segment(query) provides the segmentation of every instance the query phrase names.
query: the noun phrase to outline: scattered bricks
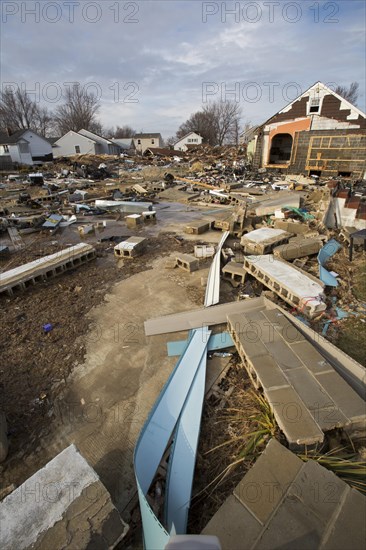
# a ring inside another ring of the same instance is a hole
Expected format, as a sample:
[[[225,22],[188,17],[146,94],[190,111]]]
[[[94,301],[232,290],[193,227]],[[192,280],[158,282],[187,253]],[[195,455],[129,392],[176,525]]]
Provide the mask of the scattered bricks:
[[[193,221],[188,224],[184,229],[184,232],[188,234],[201,234],[207,231],[212,227],[213,221],[214,220],[199,220],[197,221]]]
[[[194,256],[187,254],[183,254],[179,253],[175,255],[176,262],[176,266],[181,268],[189,272],[191,272],[195,271],[199,269],[199,262]]]
[[[279,257],[285,260],[292,260],[298,258],[315,254],[317,254],[322,247],[323,243],[321,239],[306,239],[302,238],[302,240],[290,240],[287,244],[283,244],[274,248],[273,251],[274,256]]]
[[[246,272],[241,264],[231,261],[222,268],[223,278],[239,284],[241,283],[243,284],[245,280]]]
[[[129,229],[135,229],[137,226],[142,224],[143,219],[142,215],[138,214],[133,214],[125,217],[126,224]]]
[[[118,258],[132,258],[140,255],[144,251],[146,244],[146,239],[141,237],[129,237],[127,240],[120,243],[114,247],[114,255]]]
[[[271,253],[274,247],[282,244],[287,243],[292,234],[282,230],[265,227],[261,227],[244,235],[241,239],[241,244],[244,248],[244,251],[248,254],[266,254]]]

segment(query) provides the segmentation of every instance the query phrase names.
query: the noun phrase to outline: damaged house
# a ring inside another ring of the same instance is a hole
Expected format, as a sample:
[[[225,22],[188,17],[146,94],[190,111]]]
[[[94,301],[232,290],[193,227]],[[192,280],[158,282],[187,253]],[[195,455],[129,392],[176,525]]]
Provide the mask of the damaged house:
[[[252,152],[253,168],[276,168],[288,173],[313,175],[327,177],[350,177],[358,179],[365,177],[366,167],[366,114],[333,91],[321,82],[317,82],[306,91],[261,125],[255,128],[247,149]]]
[[[160,133],[139,133],[134,135],[133,141],[136,151],[142,154],[144,153],[146,149],[159,148],[163,147],[163,141],[162,137]]]
[[[100,155],[104,154],[111,155],[117,155],[122,151],[119,145],[109,139],[105,138],[87,130],[82,129],[78,132],[70,131],[53,143],[53,153],[54,157],[72,156],[76,154],[83,154]]]
[[[13,133],[0,132],[0,169],[10,169],[17,164],[31,165],[38,164],[53,160],[52,149],[51,143],[45,138],[29,129],[19,130]]]

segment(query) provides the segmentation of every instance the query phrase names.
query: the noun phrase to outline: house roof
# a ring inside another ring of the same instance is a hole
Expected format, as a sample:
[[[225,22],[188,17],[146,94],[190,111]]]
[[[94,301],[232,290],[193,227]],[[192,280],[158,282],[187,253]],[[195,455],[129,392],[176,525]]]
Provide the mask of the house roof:
[[[172,150],[174,149],[162,148],[147,148],[144,153],[149,152],[153,155],[175,157],[173,156],[183,157],[184,153],[180,151]]]
[[[145,138],[149,139],[154,138],[161,138],[161,134],[159,133],[138,133],[140,134],[135,134],[134,139],[141,138]]]
[[[115,145],[115,142],[114,142],[109,139],[99,135],[94,132],[89,131],[84,129],[82,129],[78,131],[79,134],[85,137],[88,137],[93,136],[89,139],[92,139],[97,142],[99,141],[97,140],[102,140],[108,143]]]
[[[71,130],[69,131],[59,138],[54,142],[53,146],[57,146],[58,142],[67,136],[71,134],[74,134],[80,138],[96,144],[98,142],[90,137],[89,137],[74,131]]]
[[[9,136],[6,132],[0,132],[0,144],[7,144],[5,145],[12,144],[16,144],[22,136],[27,130],[22,129],[17,131],[13,133]]]
[[[192,131],[190,132],[189,132],[182,137],[175,141],[174,144],[174,145],[178,143],[187,137],[192,134],[199,135],[197,136],[202,137],[198,132]]]
[[[344,106],[352,111],[355,111],[361,117],[366,119],[366,114],[359,109],[348,101],[321,82],[317,81],[311,86],[292,101],[290,102],[284,107],[260,125],[259,125],[257,129],[269,123],[276,115],[284,113],[288,111],[292,105],[298,101],[303,97],[309,94],[312,89],[319,87],[323,88],[328,94],[332,95],[338,99]]]

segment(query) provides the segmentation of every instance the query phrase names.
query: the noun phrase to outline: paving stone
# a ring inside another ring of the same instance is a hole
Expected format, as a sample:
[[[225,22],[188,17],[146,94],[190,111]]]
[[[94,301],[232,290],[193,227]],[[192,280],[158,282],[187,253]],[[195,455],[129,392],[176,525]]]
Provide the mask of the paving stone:
[[[275,329],[279,332],[286,342],[291,344],[297,342],[301,342],[305,341],[305,337],[301,333],[288,319],[285,315],[276,308],[271,310],[265,310],[263,313],[268,320],[272,323]]]
[[[312,510],[312,512],[319,520],[323,526],[322,532],[324,531],[336,510],[341,506],[344,496],[349,489],[349,486],[332,472],[323,467],[314,460],[310,460],[304,464],[289,490],[288,497],[297,500],[301,500],[305,506]]]
[[[324,435],[322,431],[307,408],[299,397],[296,391],[290,387],[265,391],[266,397],[274,413],[277,422],[287,439],[291,448],[304,445],[311,445],[323,441]]]
[[[314,373],[321,373],[335,370],[333,368],[319,352],[309,342],[305,341],[303,342],[298,342],[290,343],[291,348],[294,352],[301,360],[310,371]]]
[[[303,466],[303,462],[297,456],[282,445],[275,439],[271,439],[266,448],[249,471],[234,490],[234,494],[239,501],[250,510],[255,517],[264,525],[284,497],[289,486],[294,480]]]
[[[287,497],[283,502],[268,525],[261,537],[254,547],[258,550],[314,550],[318,549],[321,540],[322,524],[312,511],[299,500]]]
[[[333,550],[360,549],[365,548],[366,534],[366,497],[358,491],[354,489],[350,489],[347,494],[342,507],[339,513],[335,518],[326,535],[321,545],[321,550]]]
[[[252,547],[259,535],[262,529],[261,523],[255,519],[251,513],[231,494],[225,502],[203,530],[201,534],[208,535],[214,535],[219,538],[222,550],[248,550]]]
[[[305,367],[297,369],[290,369],[286,372],[286,376],[305,404],[311,411],[322,408],[328,408],[335,407],[334,402],[319,383]]]
[[[270,354],[275,358],[281,369],[285,371],[289,369],[296,368],[303,366],[303,364],[297,356],[283,340],[279,341],[275,341],[266,343],[265,345]]]
[[[255,371],[261,383],[262,387],[269,389],[273,389],[275,388],[289,386],[288,381],[283,373],[272,356],[267,354],[256,357],[252,359],[252,363]]]
[[[352,425],[365,428],[366,426],[366,403],[336,371],[328,373],[320,374],[316,375],[316,378],[340,409],[344,415],[352,421]]]

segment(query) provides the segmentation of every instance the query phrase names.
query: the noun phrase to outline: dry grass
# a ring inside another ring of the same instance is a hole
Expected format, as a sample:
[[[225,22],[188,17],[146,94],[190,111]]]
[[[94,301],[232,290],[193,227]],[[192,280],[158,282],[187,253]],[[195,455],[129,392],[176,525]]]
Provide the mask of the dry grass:
[[[272,415],[266,402],[261,397],[259,393],[255,392],[244,368],[240,364],[234,363],[223,383],[223,390],[232,389],[230,395],[223,403],[219,397],[212,396],[206,403],[203,414],[201,434],[196,467],[189,521],[188,532],[195,533],[200,532],[214,514],[220,507],[252,465],[256,458],[262,451],[270,438],[277,434],[277,428]]]

